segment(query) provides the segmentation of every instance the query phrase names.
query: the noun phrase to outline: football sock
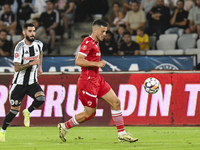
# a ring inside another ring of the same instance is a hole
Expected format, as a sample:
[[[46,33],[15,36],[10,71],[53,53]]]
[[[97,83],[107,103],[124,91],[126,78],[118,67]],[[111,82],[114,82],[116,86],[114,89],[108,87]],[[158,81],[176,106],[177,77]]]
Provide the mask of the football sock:
[[[9,125],[11,122],[15,117],[18,113],[20,111],[14,110],[11,109],[10,111],[6,116],[3,123],[2,129],[5,130],[6,130],[6,129]]]
[[[62,128],[66,129],[69,129],[77,125],[79,125],[79,124],[76,119],[75,116],[71,118],[71,119],[64,123],[64,127]]]
[[[44,103],[45,97],[46,96],[38,96],[32,103],[30,107],[28,109],[29,114],[30,113],[34,110],[38,108]]]
[[[121,110],[111,110],[112,117],[115,123],[117,128],[118,134],[122,134],[127,133],[125,131],[123,118]]]

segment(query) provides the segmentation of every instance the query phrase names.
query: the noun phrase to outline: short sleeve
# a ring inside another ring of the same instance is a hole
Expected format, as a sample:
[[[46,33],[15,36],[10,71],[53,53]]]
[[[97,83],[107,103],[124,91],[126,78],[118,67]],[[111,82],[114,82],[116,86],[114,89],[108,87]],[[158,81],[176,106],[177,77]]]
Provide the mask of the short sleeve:
[[[145,39],[144,37],[144,42],[147,43],[149,42],[149,36],[146,34],[144,35]]]
[[[16,62],[21,63],[22,59],[22,47],[20,43],[18,44],[17,44],[14,50],[14,62]]]
[[[92,49],[92,47],[91,49],[92,45],[91,41],[85,40],[84,40],[81,45],[79,52],[79,53],[84,55],[87,56]]]
[[[189,12],[188,19],[190,20],[194,20],[193,16],[194,8],[196,7],[192,8]]]

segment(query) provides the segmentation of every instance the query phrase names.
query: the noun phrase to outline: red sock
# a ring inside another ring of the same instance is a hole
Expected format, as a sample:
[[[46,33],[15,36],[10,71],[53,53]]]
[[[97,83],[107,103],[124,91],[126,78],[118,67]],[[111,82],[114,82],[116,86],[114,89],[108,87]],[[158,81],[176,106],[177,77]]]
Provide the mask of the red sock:
[[[118,133],[121,132],[125,131],[123,118],[121,110],[111,110],[112,117],[116,125],[118,132]]]
[[[75,116],[73,117],[69,120],[66,122],[65,123],[65,128],[68,129],[69,129],[77,125],[79,125],[79,124],[76,120]]]

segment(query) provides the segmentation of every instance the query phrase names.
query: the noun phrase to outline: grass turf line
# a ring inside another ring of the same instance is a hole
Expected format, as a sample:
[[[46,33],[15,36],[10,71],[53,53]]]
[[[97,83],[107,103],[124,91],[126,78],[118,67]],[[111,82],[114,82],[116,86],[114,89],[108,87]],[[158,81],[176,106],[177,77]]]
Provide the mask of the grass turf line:
[[[67,142],[63,142],[59,139],[58,135],[58,131],[57,127],[32,127],[28,128],[24,127],[8,127],[6,135],[6,142],[0,142],[0,150],[60,150],[64,149],[69,150],[132,150],[130,149],[139,150],[200,150],[200,132],[199,127],[150,127],[126,126],[126,131],[132,133],[133,137],[139,138],[139,141],[132,143],[124,142],[122,143],[118,142],[117,136],[117,132],[116,127],[81,127],[79,126],[71,129],[67,136]]]

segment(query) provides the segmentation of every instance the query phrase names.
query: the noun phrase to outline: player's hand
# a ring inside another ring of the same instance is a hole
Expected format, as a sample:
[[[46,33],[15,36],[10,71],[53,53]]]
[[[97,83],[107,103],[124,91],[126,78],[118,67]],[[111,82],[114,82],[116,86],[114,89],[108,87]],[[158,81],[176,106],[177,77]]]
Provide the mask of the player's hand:
[[[37,70],[37,76],[40,76],[42,74],[43,70],[42,71],[42,66],[39,66]]]
[[[33,65],[38,65],[40,63],[40,59],[36,59],[33,61],[32,61],[28,63],[32,66]]]
[[[99,61],[97,65],[97,67],[104,67],[106,65],[106,61]]]

